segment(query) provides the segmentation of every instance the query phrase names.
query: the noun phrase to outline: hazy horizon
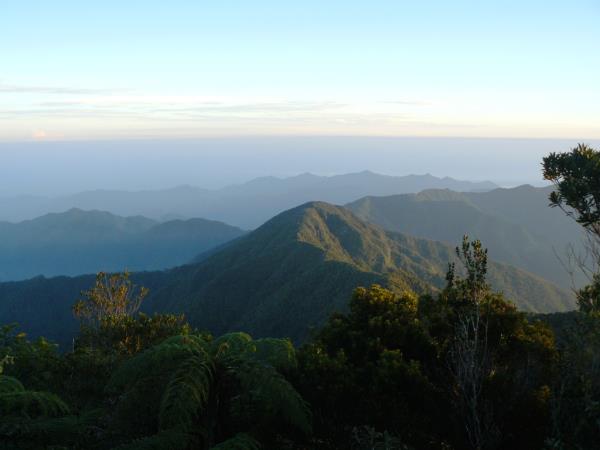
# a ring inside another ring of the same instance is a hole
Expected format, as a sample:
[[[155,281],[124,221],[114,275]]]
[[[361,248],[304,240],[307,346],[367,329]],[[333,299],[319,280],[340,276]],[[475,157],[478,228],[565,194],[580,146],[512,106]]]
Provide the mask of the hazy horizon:
[[[473,181],[490,180],[502,186],[541,185],[540,161],[548,152],[568,150],[580,142],[600,144],[600,85],[597,81],[600,59],[595,58],[600,8],[594,1],[578,0],[571,3],[511,0],[497,4],[464,0],[451,3],[435,0],[427,2],[346,1],[286,3],[263,0],[252,2],[143,2],[106,1],[98,4],[81,4],[60,0],[52,2],[19,1],[3,5],[0,50],[3,56],[0,87],[0,196],[29,195],[61,195],[96,189],[145,190],[187,185],[213,189],[265,176],[286,177],[308,172],[323,176],[368,170],[387,175],[425,174]]]
[[[553,151],[565,151],[577,144],[576,140],[465,138],[354,137],[297,136],[293,137],[248,137],[187,140],[149,140],[0,143],[0,196],[33,195],[58,196],[87,190],[106,189],[129,190],[164,189],[184,185],[214,189],[264,176],[288,177],[308,172],[328,176],[369,170],[381,174],[398,176],[429,173],[438,177],[448,177],[471,181],[490,181],[505,187],[523,184],[544,185],[540,169],[541,157]],[[600,141],[586,141],[596,146]]]

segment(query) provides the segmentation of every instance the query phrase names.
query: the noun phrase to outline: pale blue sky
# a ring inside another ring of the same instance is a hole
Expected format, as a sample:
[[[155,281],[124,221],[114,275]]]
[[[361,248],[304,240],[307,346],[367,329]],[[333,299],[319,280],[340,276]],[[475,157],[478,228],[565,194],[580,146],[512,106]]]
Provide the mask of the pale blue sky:
[[[0,13],[0,140],[64,139],[183,138],[242,135],[347,135],[528,137],[582,139],[600,138],[600,2],[596,0],[546,1],[272,1],[60,1],[3,1]]]

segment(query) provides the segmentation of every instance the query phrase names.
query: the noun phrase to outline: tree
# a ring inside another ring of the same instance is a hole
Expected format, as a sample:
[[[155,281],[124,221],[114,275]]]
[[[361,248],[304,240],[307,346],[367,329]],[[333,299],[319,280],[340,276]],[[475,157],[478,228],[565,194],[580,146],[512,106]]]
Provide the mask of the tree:
[[[584,144],[580,144],[569,152],[559,153],[551,153],[543,159],[543,175],[545,179],[554,183],[556,190],[550,194],[551,206],[559,207],[584,227],[594,233],[600,235],[600,152]]]
[[[478,240],[471,242],[465,235],[461,247],[457,247],[456,253],[462,267],[463,277],[459,276],[455,265],[451,264],[447,276],[448,284],[439,297],[440,302],[448,306],[449,335],[431,330],[434,337],[446,341],[446,358],[452,381],[450,397],[454,405],[458,426],[464,428],[466,440],[460,447],[469,447],[476,450],[514,447],[535,448],[540,447],[548,430],[549,420],[547,412],[549,386],[551,382],[556,354],[553,335],[548,326],[539,322],[531,322],[499,293],[493,292],[486,280],[487,268],[487,251]]]
[[[464,424],[471,447],[475,450],[492,447],[499,431],[494,421],[490,405],[484,403],[483,394],[484,384],[492,369],[489,345],[489,311],[490,289],[486,282],[487,266],[487,252],[478,240],[470,242],[467,236],[463,237],[462,248],[456,247],[456,253],[466,272],[466,278],[457,278],[455,263],[450,264],[447,279],[448,283],[445,294],[455,305],[456,316],[454,336],[448,356],[449,368],[456,386],[455,397],[458,407],[463,412]]]
[[[296,381],[302,395],[312,404],[317,435],[320,440],[331,443],[331,448],[352,448],[356,439],[365,430],[388,435],[419,448],[436,448],[436,438],[444,434],[444,416],[448,411],[443,397],[430,378],[430,369],[437,359],[436,343],[431,339],[423,322],[419,320],[418,297],[411,293],[396,294],[376,284],[368,288],[358,287],[352,296],[347,314],[336,313],[332,315],[326,324],[300,352],[300,366]]]
[[[114,320],[129,316],[135,315],[138,311],[142,302],[148,293],[147,289],[143,287],[139,288],[130,281],[128,272],[111,274],[101,272],[97,274],[95,284],[91,289],[82,292],[83,298],[76,302],[73,308],[74,314],[88,326],[93,327],[97,327],[104,321]]]
[[[551,206],[560,208],[569,216],[582,225],[587,234],[586,255],[576,255],[577,265],[589,279],[590,285],[576,292],[579,306],[582,311],[588,313],[600,310],[600,158],[600,152],[584,144],[580,144],[569,152],[559,153],[552,153],[543,159],[543,174],[545,179],[551,181],[555,186],[556,190],[551,193],[549,198]]]
[[[174,335],[189,334],[192,330],[183,315],[159,314],[148,315],[139,312],[140,306],[149,292],[145,287],[138,287],[131,282],[128,273],[107,274],[100,271],[97,275],[94,286],[90,289],[82,292],[82,298],[73,307],[74,314],[81,320],[80,332],[77,338],[75,347],[79,350],[87,347],[122,356],[127,355],[131,356]]]
[[[58,385],[59,380],[56,374],[60,369],[62,362],[56,345],[43,338],[39,338],[33,341],[29,340],[24,332],[20,331],[16,324],[0,326],[0,359],[5,358],[10,359],[10,364],[5,365],[5,373],[17,378],[23,383],[33,389],[40,390],[54,390]]]
[[[72,352],[66,353],[55,376],[58,381],[57,389],[70,404],[80,410],[105,406],[105,387],[114,371],[122,362],[170,337],[178,335],[187,335],[193,332],[183,315],[159,314],[148,315],[138,312],[142,302],[148,293],[146,288],[139,288],[132,283],[128,273],[120,274],[111,274],[99,273],[94,284],[89,290],[82,292],[82,297],[73,307],[74,312],[81,320],[80,332],[74,342]]]
[[[558,383],[554,386],[552,411],[554,422],[553,437],[549,443],[556,448],[592,448],[597,445],[597,437],[600,433],[600,231],[600,152],[584,144],[580,144],[569,152],[551,154],[543,159],[543,170],[544,178],[554,183],[556,189],[550,196],[550,206],[559,207],[580,224],[586,232],[587,238],[586,254],[577,259],[579,268],[588,276],[591,283],[576,292],[580,315],[576,316],[574,325],[567,332],[561,346]]]
[[[174,335],[186,335],[191,333],[192,329],[186,320],[184,315],[160,314],[147,315],[142,312],[134,317],[130,316],[108,317],[101,320],[97,327],[82,327],[76,341],[75,350],[88,347],[123,356],[132,356]]]

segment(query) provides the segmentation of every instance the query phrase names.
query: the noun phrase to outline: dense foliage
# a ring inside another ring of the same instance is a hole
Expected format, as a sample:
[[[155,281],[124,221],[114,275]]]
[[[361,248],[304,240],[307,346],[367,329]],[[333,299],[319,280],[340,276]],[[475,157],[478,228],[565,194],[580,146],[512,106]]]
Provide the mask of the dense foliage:
[[[12,326],[3,328],[0,343],[4,371],[0,399],[5,448],[40,448],[61,445],[68,448],[149,448],[204,449],[212,448],[425,449],[593,448],[597,431],[599,325],[596,316],[581,313],[574,328],[563,326],[558,345],[550,326],[537,319],[533,321],[489,287],[485,279],[487,255],[479,243],[466,240],[459,252],[465,270],[450,265],[446,288],[436,295],[398,294],[376,285],[355,290],[348,314],[336,313],[297,354],[290,341],[278,339],[253,339],[245,333],[232,333],[218,338],[193,330],[182,317],[125,313],[109,301],[94,299],[95,305],[106,304],[98,320],[82,322],[81,331],[72,351],[60,355],[54,345],[42,339],[30,342]],[[112,284],[135,290],[124,276]],[[88,295],[108,292],[95,286]],[[136,299],[136,295],[124,292],[122,298]]]
[[[471,244],[466,240],[460,252],[468,270],[465,278],[457,278],[453,266],[449,272],[447,288],[436,297],[395,294],[378,286],[358,289],[352,297],[350,313],[334,315],[316,337],[301,353],[301,390],[314,405],[317,431],[323,433],[324,439],[338,444],[351,437],[350,430],[369,425],[390,432],[404,443],[416,448],[516,448],[527,443],[526,448],[541,448],[549,430],[549,400],[556,355],[551,329],[539,322],[532,323],[502,296],[491,291],[485,280],[487,259],[478,242]]]
[[[311,434],[312,426],[310,408],[284,376],[297,369],[296,352],[290,341],[283,339],[253,339],[245,333],[233,333],[213,339],[210,335],[193,330],[181,316],[136,314],[145,290],[137,290],[125,274],[99,274],[95,284],[75,306],[74,310],[83,318],[80,334],[71,352],[59,354],[55,346],[42,339],[31,343],[13,326],[4,327],[0,336],[0,352],[3,356],[0,366],[7,374],[0,374],[0,448],[80,448],[161,449],[258,448],[265,446],[276,448],[288,437],[301,441]]]

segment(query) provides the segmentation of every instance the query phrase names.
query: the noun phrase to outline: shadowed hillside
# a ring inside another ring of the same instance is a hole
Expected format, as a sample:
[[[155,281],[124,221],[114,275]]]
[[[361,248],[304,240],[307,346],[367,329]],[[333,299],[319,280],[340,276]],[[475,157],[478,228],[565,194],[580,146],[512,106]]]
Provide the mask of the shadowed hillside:
[[[140,216],[132,217],[120,217],[107,212],[72,209],[63,213],[49,214],[35,219],[14,224],[5,222],[0,223],[0,280],[5,281],[29,278],[40,274],[45,276],[76,275],[101,271],[146,270],[159,270],[187,263],[200,252],[206,251],[242,235],[244,231],[223,223],[201,219],[177,220],[161,223]]]

